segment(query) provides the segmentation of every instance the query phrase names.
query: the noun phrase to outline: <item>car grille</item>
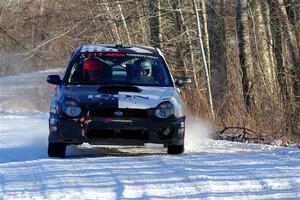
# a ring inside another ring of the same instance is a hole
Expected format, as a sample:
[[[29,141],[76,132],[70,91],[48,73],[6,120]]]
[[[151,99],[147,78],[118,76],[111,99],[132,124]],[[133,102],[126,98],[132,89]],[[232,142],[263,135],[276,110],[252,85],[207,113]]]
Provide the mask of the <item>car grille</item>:
[[[93,117],[115,117],[132,118],[146,118],[150,115],[148,110],[140,109],[107,109],[103,108],[105,109],[96,109],[90,110],[90,116]],[[117,112],[118,114],[122,113],[122,115],[116,115]]]
[[[121,130],[117,131],[113,129],[92,129],[94,130],[89,130],[87,133],[87,137],[91,139],[104,138],[114,138],[127,139],[146,140],[148,139],[148,132],[144,130]]]

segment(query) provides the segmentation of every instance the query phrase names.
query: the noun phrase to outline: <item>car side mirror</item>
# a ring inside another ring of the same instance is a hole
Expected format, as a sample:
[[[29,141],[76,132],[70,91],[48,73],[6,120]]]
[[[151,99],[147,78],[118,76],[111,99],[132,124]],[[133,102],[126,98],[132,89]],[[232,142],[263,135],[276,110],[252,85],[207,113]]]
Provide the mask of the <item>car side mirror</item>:
[[[47,78],[47,82],[51,84],[58,85],[59,85],[63,82],[62,81],[59,75],[49,75]]]
[[[175,80],[175,85],[178,87],[186,86],[191,84],[192,82],[191,78],[184,76],[180,76],[182,77],[177,77]]]

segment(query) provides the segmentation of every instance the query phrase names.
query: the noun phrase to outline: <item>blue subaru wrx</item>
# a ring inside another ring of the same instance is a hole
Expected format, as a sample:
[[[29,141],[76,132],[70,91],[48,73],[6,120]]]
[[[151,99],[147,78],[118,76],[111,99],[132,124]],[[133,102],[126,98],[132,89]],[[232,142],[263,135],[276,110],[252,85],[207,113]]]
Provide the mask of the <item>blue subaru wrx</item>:
[[[65,156],[66,145],[87,143],[91,144],[112,145],[143,145],[147,143],[153,143],[164,144],[168,149],[168,154],[180,154],[184,152],[185,118],[184,105],[178,93],[178,87],[191,83],[190,79],[186,77],[178,77],[175,81],[172,77],[162,54],[158,48],[141,46],[107,45],[88,45],[80,46],[72,55],[62,79],[57,75],[50,75],[46,82],[57,85],[54,97],[51,104],[49,123],[49,135],[48,156],[53,157],[61,157]]]

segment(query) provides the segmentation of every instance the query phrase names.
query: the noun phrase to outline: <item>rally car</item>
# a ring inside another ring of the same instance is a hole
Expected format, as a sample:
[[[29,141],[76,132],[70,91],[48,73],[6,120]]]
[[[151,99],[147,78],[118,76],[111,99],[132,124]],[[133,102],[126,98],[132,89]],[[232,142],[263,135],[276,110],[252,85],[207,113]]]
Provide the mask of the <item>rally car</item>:
[[[71,56],[63,78],[58,75],[49,75],[47,79],[48,83],[57,85],[50,109],[48,157],[65,157],[66,145],[71,144],[78,144],[86,143],[100,145],[143,145],[147,143],[153,143],[164,144],[169,154],[180,154],[184,152],[185,118],[184,105],[178,93],[178,87],[188,84],[192,81],[187,77],[179,77],[174,81],[163,56],[159,49],[154,47],[114,45],[88,45],[80,46]]]

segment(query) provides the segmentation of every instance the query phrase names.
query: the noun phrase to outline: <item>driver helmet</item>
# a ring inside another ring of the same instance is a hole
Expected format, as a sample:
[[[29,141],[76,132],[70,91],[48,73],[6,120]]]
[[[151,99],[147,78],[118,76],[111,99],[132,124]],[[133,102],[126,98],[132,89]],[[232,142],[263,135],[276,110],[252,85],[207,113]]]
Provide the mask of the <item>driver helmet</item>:
[[[150,60],[145,60],[141,62],[140,65],[140,74],[143,76],[151,76],[152,72],[152,65]]]
[[[103,65],[101,61],[99,59],[95,58],[89,58],[84,62],[83,67],[84,77],[88,80],[95,81],[102,80],[103,76]]]

